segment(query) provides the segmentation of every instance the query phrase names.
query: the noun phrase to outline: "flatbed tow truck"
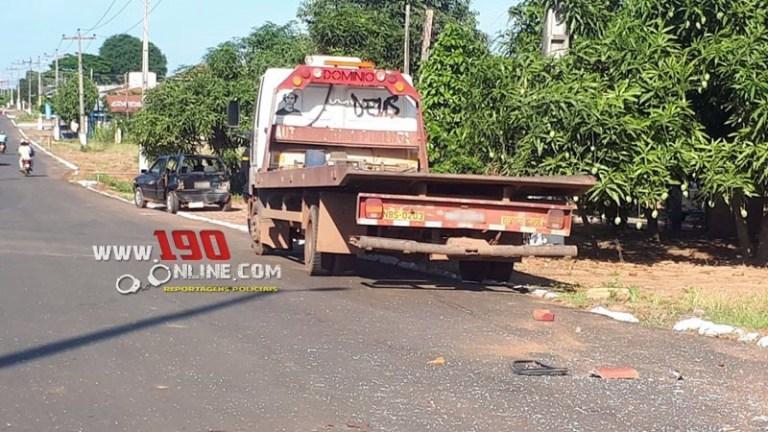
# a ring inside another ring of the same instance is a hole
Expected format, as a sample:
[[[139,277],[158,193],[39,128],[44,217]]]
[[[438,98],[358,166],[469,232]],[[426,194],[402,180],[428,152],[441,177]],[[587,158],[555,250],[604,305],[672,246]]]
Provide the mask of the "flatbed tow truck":
[[[577,255],[577,246],[558,244],[533,245],[526,241],[532,233],[565,237],[570,235],[574,205],[570,199],[587,191],[596,182],[591,176],[539,176],[521,177],[439,174],[429,173],[426,135],[422,117],[420,96],[408,76],[397,71],[378,69],[373,64],[349,57],[308,56],[303,64],[293,69],[268,69],[261,78],[255,110],[248,185],[248,223],[254,251],[259,255],[290,248],[295,240],[304,239],[305,267],[311,275],[331,274],[343,268],[350,257],[371,252],[421,256],[431,260],[457,260],[463,280],[509,280],[515,262],[526,256],[568,257]]]

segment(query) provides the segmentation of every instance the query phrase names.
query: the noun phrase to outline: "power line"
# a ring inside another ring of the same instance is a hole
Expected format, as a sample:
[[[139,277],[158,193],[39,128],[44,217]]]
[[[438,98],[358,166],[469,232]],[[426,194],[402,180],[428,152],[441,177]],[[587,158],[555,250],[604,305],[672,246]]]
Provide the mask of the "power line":
[[[84,31],[89,32],[95,29],[104,19],[111,10],[115,4],[117,0],[112,0],[112,1],[105,12],[93,26]]]
[[[121,9],[116,12],[110,19],[103,23],[90,29],[90,30],[87,31],[92,31],[103,27],[107,25],[113,21],[120,15],[121,15],[130,4],[132,0],[127,0],[126,2]]]
[[[121,33],[124,34],[128,33],[143,23],[143,19],[137,22],[132,26],[126,30]],[[150,9],[149,13],[151,16],[151,14],[163,1],[164,0],[160,0]]]

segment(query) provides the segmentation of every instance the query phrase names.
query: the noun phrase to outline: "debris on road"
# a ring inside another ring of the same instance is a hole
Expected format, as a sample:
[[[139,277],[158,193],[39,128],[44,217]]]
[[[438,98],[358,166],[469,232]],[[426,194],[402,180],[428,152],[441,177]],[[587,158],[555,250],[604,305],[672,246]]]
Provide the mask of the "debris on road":
[[[564,368],[554,367],[535,360],[517,360],[513,362],[512,369],[514,374],[528,376],[562,376],[568,374],[568,369]]]
[[[673,378],[678,381],[682,381],[684,378],[683,376],[678,370],[674,369],[670,369],[670,372]]]
[[[628,367],[602,367],[598,368],[591,372],[591,375],[604,379],[627,379],[634,380],[639,379],[639,374],[636,369]]]
[[[435,366],[442,366],[446,364],[446,359],[445,361],[444,357],[440,356],[431,361],[427,362],[427,364]]]
[[[555,314],[549,310],[547,309],[535,309],[533,312],[533,319],[537,321],[554,321],[555,319]]]
[[[619,321],[633,323],[639,323],[639,320],[633,315],[629,313],[623,312],[618,312],[609,310],[601,306],[593,308],[590,312],[596,314],[606,316]]]
[[[757,346],[761,348],[768,348],[768,336],[764,336],[766,337],[762,337],[757,343]]]

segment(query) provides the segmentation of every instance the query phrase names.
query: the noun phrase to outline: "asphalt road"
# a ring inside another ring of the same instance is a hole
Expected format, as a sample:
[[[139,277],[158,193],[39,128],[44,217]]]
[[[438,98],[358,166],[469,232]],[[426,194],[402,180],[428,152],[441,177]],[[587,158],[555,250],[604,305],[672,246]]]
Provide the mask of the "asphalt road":
[[[381,266],[361,265],[360,276],[308,278],[294,257],[257,257],[251,254],[245,234],[224,228],[235,263],[281,264],[283,277],[275,294],[171,294],[155,288],[127,297],[114,290],[115,277],[125,273],[146,274],[151,263],[97,263],[93,257],[92,244],[156,244],[152,231],[179,229],[203,230],[213,227],[153,210],[140,210],[63,181],[64,169],[44,155],[38,155],[35,176],[24,179],[16,169],[16,133],[7,154],[0,156],[0,431],[649,431],[768,430],[768,386],[768,351],[738,343],[649,329],[550,305],[503,288],[474,289]],[[511,373],[511,361],[529,357],[571,368],[569,377],[520,377]],[[638,381],[606,381],[588,376],[596,366],[634,366],[642,375]],[[545,306],[558,314],[554,323],[532,322],[531,309]],[[447,360],[443,367],[426,364],[440,355]],[[676,368],[685,378],[678,382],[669,371]],[[0,117],[0,129],[13,130],[8,121]]]

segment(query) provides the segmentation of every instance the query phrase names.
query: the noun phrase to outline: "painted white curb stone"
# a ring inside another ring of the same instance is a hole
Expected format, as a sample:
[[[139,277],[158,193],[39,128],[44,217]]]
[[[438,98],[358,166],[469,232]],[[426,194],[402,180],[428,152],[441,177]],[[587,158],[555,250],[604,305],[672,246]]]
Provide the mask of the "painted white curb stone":
[[[601,306],[599,306],[589,311],[592,313],[609,317],[615,320],[632,323],[639,323],[639,320],[633,315],[629,313],[621,312],[611,311]]]

